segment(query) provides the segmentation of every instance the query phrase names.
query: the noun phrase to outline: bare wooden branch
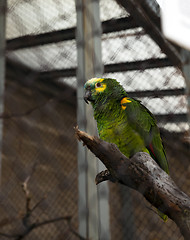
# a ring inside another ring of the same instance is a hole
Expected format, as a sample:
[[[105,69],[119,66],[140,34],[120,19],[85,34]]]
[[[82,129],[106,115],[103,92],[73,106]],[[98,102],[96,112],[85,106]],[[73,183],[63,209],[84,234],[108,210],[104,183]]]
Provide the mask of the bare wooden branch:
[[[22,184],[23,190],[25,194],[26,198],[26,211],[30,211],[30,199],[31,201],[30,193],[28,189],[28,182],[30,178],[30,176],[26,178],[26,179]]]
[[[96,184],[106,180],[116,181],[134,189],[139,192],[154,206],[164,213],[176,223],[185,239],[189,239],[190,233],[190,198],[185,193],[180,190],[170,176],[161,169],[155,161],[151,158],[149,154],[140,152],[140,153],[135,154],[130,160],[124,155],[120,152],[116,145],[100,140],[99,138],[90,136],[87,133],[80,131],[76,126],[75,131],[77,138],[83,142],[103,163],[105,165],[109,172],[102,172],[96,176]]]
[[[46,195],[44,196],[32,207],[31,212],[32,212],[36,209],[37,209],[40,204],[48,197]]]
[[[24,239],[27,235],[35,229],[43,226],[49,224],[54,223],[59,221],[63,221],[63,220],[67,222],[70,232],[81,240],[87,240],[81,236],[80,235],[77,231],[75,231],[71,224],[71,222],[72,216],[63,216],[45,220],[40,222],[41,221],[35,220],[33,223],[30,218],[32,214],[32,213],[40,204],[46,197],[47,196],[44,197],[34,205],[35,206],[31,208],[31,195],[28,187],[28,183],[36,169],[37,163],[34,163],[30,173],[22,184],[22,188],[25,195],[26,204],[25,207],[25,212],[22,217],[21,220],[24,227],[22,231],[22,232],[15,234],[9,234],[1,232],[0,231],[0,236],[6,237],[7,238],[16,240],[20,240]]]
[[[15,240],[21,240],[25,238],[29,233],[35,229],[43,226],[49,224],[59,221],[66,220],[67,222],[69,218],[70,220],[71,216],[66,216],[64,217],[60,217],[52,219],[46,220],[45,220],[42,222],[36,223],[36,222],[31,224],[27,226],[23,232],[13,237],[15,237]],[[4,236],[6,236],[5,233]],[[1,232],[0,235],[2,234]]]

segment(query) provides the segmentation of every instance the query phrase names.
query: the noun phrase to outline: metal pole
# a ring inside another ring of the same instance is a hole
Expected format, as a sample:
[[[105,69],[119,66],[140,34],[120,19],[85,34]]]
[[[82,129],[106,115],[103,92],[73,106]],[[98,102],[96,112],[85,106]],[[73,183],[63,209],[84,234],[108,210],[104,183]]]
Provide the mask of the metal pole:
[[[78,61],[78,65],[77,78],[78,82],[77,89],[77,119],[79,128],[87,132],[92,135],[97,135],[96,124],[93,118],[93,112],[92,107],[85,104],[83,99],[84,91],[84,85],[87,80],[93,77],[101,77],[103,72],[103,66],[101,58],[101,26],[99,14],[99,4],[98,0],[76,0],[77,20],[77,39]],[[94,240],[103,239],[110,239],[109,232],[109,218],[108,195],[108,187],[106,183],[101,185],[98,191],[94,179],[101,167],[94,155],[79,143],[78,148],[78,171],[79,201],[79,232],[83,237]],[[101,193],[105,196],[101,199]]]
[[[2,114],[4,109],[4,100],[3,102],[4,97],[4,93],[5,77],[5,27],[6,9],[6,0],[1,0],[0,3],[0,114]],[[3,121],[0,117],[0,182],[1,180],[1,175],[2,157],[2,149],[3,131]]]
[[[181,52],[182,60],[183,64],[182,68],[184,77],[185,78],[186,86],[185,91],[187,98],[188,115],[187,116],[189,128],[190,130],[190,52],[184,49],[182,49]]]

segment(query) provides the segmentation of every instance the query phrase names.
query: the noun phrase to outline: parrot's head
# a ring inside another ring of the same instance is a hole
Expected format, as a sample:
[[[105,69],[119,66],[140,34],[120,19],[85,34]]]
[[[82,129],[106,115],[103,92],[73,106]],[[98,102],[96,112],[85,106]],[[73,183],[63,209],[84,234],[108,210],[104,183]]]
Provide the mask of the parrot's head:
[[[122,97],[127,95],[126,94],[126,93],[122,86],[116,81],[118,80],[107,78],[92,78],[86,82],[84,86],[85,92],[84,99],[87,104],[89,100],[92,104],[93,105],[97,103],[105,103],[110,99],[121,100]]]

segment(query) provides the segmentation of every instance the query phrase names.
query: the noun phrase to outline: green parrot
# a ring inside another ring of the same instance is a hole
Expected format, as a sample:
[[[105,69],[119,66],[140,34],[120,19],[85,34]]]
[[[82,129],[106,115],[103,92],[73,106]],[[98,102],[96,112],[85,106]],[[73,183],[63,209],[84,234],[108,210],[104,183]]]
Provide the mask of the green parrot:
[[[87,103],[90,101],[94,110],[94,117],[97,122],[98,133],[101,139],[117,145],[119,149],[126,157],[131,158],[136,152],[148,152],[151,156],[166,173],[169,174],[168,162],[166,156],[166,155],[155,119],[152,113],[144,106],[139,101],[129,97],[124,89],[115,79],[105,78],[92,78],[85,83],[85,92],[84,99]],[[165,220],[167,216],[160,212],[159,213],[160,217]]]

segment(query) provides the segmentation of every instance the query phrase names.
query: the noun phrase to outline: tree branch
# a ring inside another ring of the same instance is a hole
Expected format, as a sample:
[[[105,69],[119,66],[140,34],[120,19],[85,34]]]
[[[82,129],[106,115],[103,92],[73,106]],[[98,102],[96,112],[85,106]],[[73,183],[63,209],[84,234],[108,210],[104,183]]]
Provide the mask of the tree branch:
[[[130,159],[121,153],[115,144],[110,143],[100,140],[99,138],[90,136],[86,133],[81,131],[76,126],[75,131],[76,135],[79,141],[82,141],[84,145],[85,145],[101,160],[108,170],[105,171],[98,174],[96,178],[96,182],[97,184],[103,181],[108,180],[121,183],[129,187],[134,189],[139,192],[154,206],[164,213],[176,223],[180,230],[185,240],[189,239],[190,233],[190,198],[183,192],[179,189],[169,175],[162,170],[155,161],[151,158],[149,154],[141,152],[136,154]]]
[[[31,216],[34,211],[46,197],[44,197],[39,201],[35,204],[33,208],[31,208],[31,195],[28,186],[28,184],[32,176],[36,169],[36,163],[34,163],[30,175],[28,175],[24,182],[22,184],[22,188],[25,195],[25,202],[26,200],[25,207],[25,212],[22,217],[21,220],[24,227],[24,229],[22,229],[22,231],[16,234],[9,234],[1,232],[0,231],[0,236],[6,237],[7,238],[11,238],[15,240],[21,240],[25,238],[28,234],[34,230],[34,229],[39,228],[45,225],[53,223],[60,221],[64,221],[63,220],[67,222],[68,226],[70,232],[81,240],[87,240],[81,236],[78,232],[73,229],[71,222],[72,216],[56,217],[58,218],[48,219],[40,222],[36,220],[37,221],[32,222],[31,220]]]

